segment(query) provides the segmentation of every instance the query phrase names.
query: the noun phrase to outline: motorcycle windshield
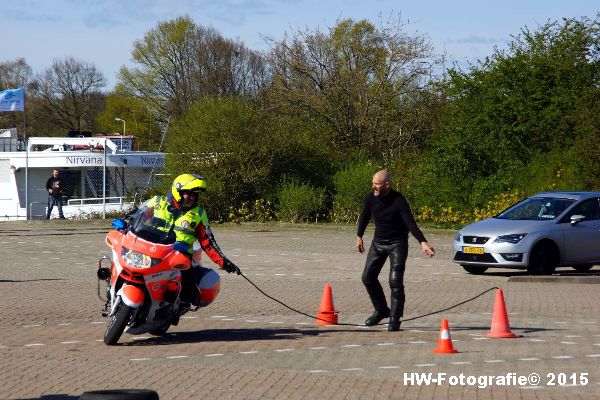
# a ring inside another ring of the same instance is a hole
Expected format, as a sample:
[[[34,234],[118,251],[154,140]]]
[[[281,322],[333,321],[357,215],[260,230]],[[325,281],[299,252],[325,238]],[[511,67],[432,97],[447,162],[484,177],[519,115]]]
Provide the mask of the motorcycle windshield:
[[[143,205],[136,212],[132,217],[132,221],[130,225],[130,229],[132,233],[141,238],[148,241],[159,244],[173,244],[176,240],[174,229],[174,218],[170,218],[170,220],[159,218],[154,215],[154,208]]]

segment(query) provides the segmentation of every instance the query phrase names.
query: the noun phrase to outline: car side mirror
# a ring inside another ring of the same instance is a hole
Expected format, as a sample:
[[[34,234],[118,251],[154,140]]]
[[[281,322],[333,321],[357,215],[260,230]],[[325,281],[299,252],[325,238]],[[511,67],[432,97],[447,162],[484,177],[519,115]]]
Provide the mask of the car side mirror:
[[[586,217],[582,215],[575,214],[570,217],[570,223],[573,225],[575,225],[580,222],[586,219]]]

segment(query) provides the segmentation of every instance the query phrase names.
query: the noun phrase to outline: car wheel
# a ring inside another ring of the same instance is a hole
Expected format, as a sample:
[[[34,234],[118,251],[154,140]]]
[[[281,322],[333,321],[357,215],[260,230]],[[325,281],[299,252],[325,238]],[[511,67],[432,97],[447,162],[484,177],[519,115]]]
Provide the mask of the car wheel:
[[[551,274],[554,272],[559,263],[559,253],[555,246],[549,243],[542,243],[535,246],[530,254],[529,263],[527,270],[531,275]]]
[[[464,270],[469,273],[477,275],[482,274],[488,269],[487,267],[473,266],[465,265],[461,265]]]
[[[579,272],[586,272],[590,270],[594,265],[592,264],[582,264],[578,265],[572,265],[572,268]]]
[[[159,398],[158,393],[153,390],[145,389],[115,389],[111,390],[97,390],[84,392],[79,398],[81,400],[158,400]]]

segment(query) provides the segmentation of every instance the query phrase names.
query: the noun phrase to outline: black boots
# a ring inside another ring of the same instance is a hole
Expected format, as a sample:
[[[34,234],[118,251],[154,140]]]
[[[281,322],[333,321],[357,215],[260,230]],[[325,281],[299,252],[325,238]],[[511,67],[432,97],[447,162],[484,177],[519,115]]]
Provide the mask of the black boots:
[[[388,326],[388,331],[399,331],[400,325],[401,323],[399,319],[391,318],[390,318]]]
[[[398,293],[394,293],[394,289],[392,289],[391,307],[390,314],[390,318],[388,326],[388,331],[398,331],[401,323],[400,319],[403,314],[404,302],[404,294],[400,295]]]
[[[386,308],[382,310],[377,310],[365,321],[365,325],[368,326],[372,326],[376,325],[381,322],[384,318],[388,318],[390,315],[390,309],[386,307]]]

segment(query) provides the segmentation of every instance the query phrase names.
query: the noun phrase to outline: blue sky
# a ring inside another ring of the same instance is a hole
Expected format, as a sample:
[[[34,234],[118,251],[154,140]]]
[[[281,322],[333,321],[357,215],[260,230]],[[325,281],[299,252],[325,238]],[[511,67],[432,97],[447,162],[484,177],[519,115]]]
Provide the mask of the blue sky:
[[[368,0],[113,0],[0,0],[0,15],[2,19],[3,38],[0,42],[0,62],[10,61],[23,56],[36,73],[40,73],[51,65],[53,60],[68,56],[94,63],[107,78],[109,90],[116,84],[118,68],[123,65],[131,66],[130,55],[133,43],[160,22],[188,14],[200,25],[213,27],[226,37],[243,41],[247,47],[259,50],[268,49],[262,36],[280,40],[284,33],[304,29],[325,31],[342,18],[367,19],[374,23],[387,19],[391,15],[400,15],[403,21],[408,23],[404,30],[410,34],[423,34],[428,36],[437,52],[446,52],[450,61],[475,61],[491,54],[495,45],[502,47],[525,26],[535,28],[550,19],[555,20],[564,17],[594,17],[600,10],[600,3],[592,0],[493,0],[418,0],[408,1]]]

